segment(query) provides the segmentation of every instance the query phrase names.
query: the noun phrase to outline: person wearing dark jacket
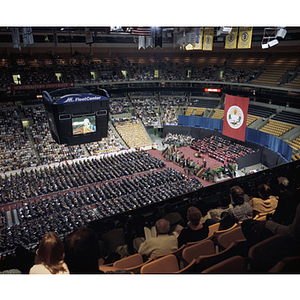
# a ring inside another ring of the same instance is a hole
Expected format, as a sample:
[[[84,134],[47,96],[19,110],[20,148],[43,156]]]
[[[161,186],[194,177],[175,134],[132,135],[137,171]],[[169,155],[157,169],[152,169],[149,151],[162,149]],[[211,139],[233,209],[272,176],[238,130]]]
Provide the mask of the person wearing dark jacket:
[[[208,226],[206,223],[202,224],[200,224],[200,220],[202,216],[202,215],[199,209],[193,206],[191,206],[190,208],[189,206],[187,213],[188,227],[182,229],[178,237],[178,247],[180,247],[184,244],[191,242],[199,241],[206,238],[208,236],[209,230]]]

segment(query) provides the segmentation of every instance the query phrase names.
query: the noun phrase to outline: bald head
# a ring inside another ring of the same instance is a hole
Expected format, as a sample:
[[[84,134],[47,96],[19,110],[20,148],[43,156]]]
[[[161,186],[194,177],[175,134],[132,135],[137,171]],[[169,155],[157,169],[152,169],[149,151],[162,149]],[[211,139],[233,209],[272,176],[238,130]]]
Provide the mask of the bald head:
[[[170,225],[169,221],[168,221],[164,219],[159,219],[156,223],[155,225],[157,233],[158,234],[166,234],[168,233],[170,229]]]

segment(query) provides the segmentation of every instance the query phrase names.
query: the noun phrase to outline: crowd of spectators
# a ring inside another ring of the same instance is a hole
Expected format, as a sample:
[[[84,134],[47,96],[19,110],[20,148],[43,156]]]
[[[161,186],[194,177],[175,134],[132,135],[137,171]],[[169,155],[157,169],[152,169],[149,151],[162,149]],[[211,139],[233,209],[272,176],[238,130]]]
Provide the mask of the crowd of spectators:
[[[57,144],[53,139],[51,134],[49,125],[45,110],[43,105],[38,106],[25,106],[24,109],[25,117],[32,121],[32,125],[30,127],[30,134],[32,135],[34,143],[34,147],[38,154],[39,164],[43,165],[55,162],[57,162],[79,158],[86,156],[84,150],[78,145],[71,146],[61,145]]]
[[[226,82],[237,83],[245,83],[250,82],[249,78],[250,70],[248,69],[244,70],[240,70],[233,67],[231,68],[226,67],[225,69],[221,71],[220,81]]]
[[[18,173],[2,176],[0,180],[1,204],[17,202],[15,209],[17,220],[13,218],[16,223],[9,228],[6,223],[8,217],[2,209],[0,213],[0,251],[14,250],[16,246],[27,246],[39,243],[47,232],[52,231],[63,237],[80,227],[86,226],[92,221],[124,212],[194,191],[202,187],[198,179],[188,179],[181,173],[172,169],[164,169],[164,163],[143,152],[137,151],[113,156],[62,164],[46,168],[27,171],[22,168],[37,165],[28,137],[19,117],[19,107],[3,107],[1,114],[1,153],[1,171],[6,171],[12,168],[21,169]],[[153,71],[151,63],[145,65],[131,64],[127,59],[111,62],[109,67],[99,62],[92,62],[80,55],[76,58],[66,62],[57,58],[54,68],[63,74],[61,81],[91,82],[95,80],[89,71],[97,69],[98,80],[124,80],[120,72],[120,66],[129,68],[128,80],[153,80]],[[49,128],[42,107],[24,108],[24,116],[32,120],[30,130],[41,164],[83,157],[85,156],[81,147],[63,148],[51,147]],[[192,145],[200,151],[207,149],[211,157],[233,163],[237,157],[252,153],[252,149],[212,136]],[[19,68],[20,73],[24,72],[21,79],[22,84],[58,81],[55,74],[44,67],[26,62],[26,68]],[[161,79],[185,79],[185,71],[182,65],[163,62],[160,67],[165,71],[158,73]],[[91,154],[99,153],[98,146],[107,153],[110,148],[124,150],[110,128],[108,141],[87,147]],[[239,221],[237,211],[242,214],[239,205],[251,206],[251,213],[248,219],[252,220],[253,200],[245,204],[243,196],[241,202],[226,206],[226,214],[220,215],[218,220],[230,216],[234,222]],[[168,115],[167,110],[172,111],[166,121],[175,115],[174,102],[181,103],[181,100],[163,99],[164,115]],[[149,106],[146,106],[146,113],[142,110],[138,112],[139,116],[148,115],[150,122],[147,118],[142,121],[152,123],[151,119],[154,109],[153,100],[149,99]],[[202,73],[199,69],[196,79],[206,80],[210,77],[215,78],[216,68],[211,68]],[[230,70],[223,73],[234,82],[242,82],[237,70]],[[192,224],[198,230],[203,228],[201,222],[201,213],[194,209],[197,223],[183,225],[191,229]],[[116,120],[116,129],[119,125],[138,124],[135,118],[130,120]],[[121,103],[112,102],[112,110],[117,114],[122,111]],[[289,217],[290,225],[295,215],[294,211]],[[175,141],[182,141],[184,137],[175,136]],[[224,151],[235,154],[223,156]],[[1,77],[5,76],[6,72],[1,72]],[[165,235],[168,231],[158,232]],[[140,132],[135,138],[140,138]],[[118,148],[112,148],[117,143]],[[47,148],[47,154],[42,151]],[[124,234],[129,233],[125,229]]]
[[[140,253],[148,259],[158,255],[170,253],[186,243],[204,240],[209,234],[208,226],[219,223],[221,229],[226,229],[239,222],[247,240],[251,244],[245,244],[244,247],[250,247],[255,239],[262,240],[275,234],[277,230],[281,232],[291,244],[291,254],[299,254],[299,232],[297,225],[299,221],[299,204],[298,191],[291,187],[287,178],[275,177],[266,184],[271,189],[271,193],[280,201],[284,201],[285,193],[293,200],[295,209],[281,221],[268,221],[274,217],[268,214],[267,221],[257,221],[253,220],[253,212],[255,207],[251,205],[253,196],[249,197],[240,186],[234,186],[222,195],[220,203],[210,203],[211,207],[206,216],[202,217],[206,212],[204,203],[199,199],[194,199],[194,204],[187,203],[184,210],[179,210],[168,203],[163,206],[163,210],[154,210],[152,216],[147,218],[142,215],[118,215],[114,218],[101,221],[91,228],[87,223],[101,214],[111,216],[116,212],[122,210],[122,206],[130,209],[137,205],[143,206],[143,196],[148,195],[148,199],[161,201],[163,193],[167,193],[167,198],[183,186],[190,191],[197,187],[194,181],[194,187],[188,185],[182,174],[170,168],[145,174],[137,174],[131,178],[126,177],[120,181],[111,182],[104,187],[99,185],[91,186],[80,189],[71,190],[25,202],[18,209],[19,225],[1,229],[2,238],[6,244],[7,249],[13,249],[17,244],[19,248],[31,245],[34,251],[39,243],[40,248],[49,232],[53,232],[56,239],[62,238],[66,251],[65,262],[71,274],[76,273],[98,273],[99,265],[98,259],[102,258],[105,264],[111,263],[125,256]],[[72,241],[74,235],[78,235],[81,231],[93,236],[93,241],[81,248],[87,247],[84,253],[93,253],[93,264],[86,268],[82,260],[86,258],[83,252],[78,258],[78,263],[72,258],[74,254],[72,249],[77,244]],[[17,254],[14,261],[4,257],[0,264],[1,271],[11,268],[17,268],[12,273],[20,273],[21,265]],[[29,265],[22,273],[28,273],[34,264],[34,259],[26,260]],[[125,193],[134,187],[138,190],[136,197],[128,198],[133,193]],[[105,194],[110,195],[105,201],[98,201]],[[283,207],[276,206],[275,211],[282,212]],[[151,236],[147,236],[146,227],[152,232]],[[256,186],[257,195],[261,194],[259,186]],[[116,198],[113,192],[122,195]],[[281,187],[284,181],[283,191]],[[162,192],[159,196],[156,192]],[[166,182],[168,187],[164,188]],[[36,265],[38,260],[36,255]]]
[[[155,98],[132,98],[131,101],[139,117],[142,121],[145,126],[153,126],[157,125],[158,119],[159,117],[157,112],[155,112],[155,108],[157,108],[157,102]]]
[[[169,132],[165,137],[162,143],[164,144],[175,145],[178,147],[182,147],[190,145],[192,145],[192,144],[195,139],[191,136],[190,135],[176,134]]]
[[[163,108],[163,115],[161,118],[161,124],[166,125],[178,125],[178,108],[176,107],[165,107],[167,108]]]
[[[62,161],[82,158],[86,156],[113,152],[128,149],[110,127],[108,129],[108,136],[97,142],[85,144],[85,147],[78,145],[69,146],[65,145],[59,145],[53,140],[45,110],[43,105],[34,105],[18,107],[12,104],[10,105],[2,105],[0,112],[0,133],[1,137],[0,150],[0,171],[4,172],[49,164]],[[25,128],[22,123],[21,116],[23,116],[23,120],[27,120],[28,122]]]
[[[129,148],[138,148],[142,147],[151,146],[153,143],[149,136],[146,132],[145,128],[140,124],[139,120],[135,117],[129,117],[131,118],[114,119],[113,124],[120,136]]]
[[[102,181],[112,180],[124,176],[129,176],[138,172],[144,172],[150,170],[164,167],[164,163],[154,157],[150,157],[142,152],[128,152],[114,156],[75,161],[72,163],[64,163],[57,166],[52,166],[24,171],[9,175],[5,175],[0,178],[1,182],[1,190],[2,204],[23,200],[71,188],[76,188],[83,185],[92,184]]]
[[[167,96],[161,96],[160,101],[160,106],[165,107],[178,107],[183,106],[185,105],[186,101],[185,97],[171,96],[165,97]]]
[[[131,106],[135,108],[135,112],[142,121],[146,127],[151,126],[157,127],[163,125],[178,125],[178,120],[179,108],[185,105],[185,97],[171,96],[166,97],[162,97],[158,100],[152,95],[146,96],[146,93],[140,95],[138,98],[137,95],[132,95],[129,100],[127,99],[116,99],[114,98],[110,99],[110,112],[114,115],[125,113],[128,113],[128,108]]]
[[[101,139],[101,141],[92,142],[90,143],[86,143],[85,146],[88,151],[92,156],[95,155],[112,153],[124,150],[128,149],[127,148],[122,140],[119,139],[118,135],[114,133],[113,129],[109,126],[108,125],[108,130],[107,137]]]
[[[19,112],[17,106],[7,106],[5,107],[1,107],[0,114],[0,134],[1,138],[0,147],[0,172],[3,172],[18,169],[29,167],[36,166],[38,162],[31,148],[28,136],[23,128],[21,120],[19,117]]]
[[[232,141],[220,137],[214,136],[209,137],[205,137],[196,141],[193,141],[191,148],[204,154],[207,153],[209,157],[211,157],[223,163],[235,163],[237,159],[241,157],[256,152],[251,148]]]
[[[109,61],[97,59],[76,52],[72,57],[61,57],[57,55],[46,54],[39,57],[33,57],[21,54],[10,57],[4,58],[0,67],[1,88],[5,88],[7,85],[22,84],[35,84],[64,82],[87,83],[100,82],[127,81],[141,81],[158,79],[161,80],[189,80],[214,81],[240,82],[247,82],[250,70],[239,70],[235,68],[224,67],[224,65],[207,67],[189,66],[183,63],[175,63],[166,60],[153,62],[148,62],[132,63],[129,59],[120,56]],[[12,74],[20,74],[18,82],[14,82]],[[187,69],[191,70],[191,75],[187,76]],[[122,71],[126,70],[126,76]],[[222,70],[222,76],[219,75]],[[158,70],[157,74],[154,70]]]
[[[216,66],[212,66],[210,67],[205,67],[201,69],[200,67],[196,68],[194,72],[192,74],[191,79],[194,80],[209,81],[213,81],[215,77],[215,75],[218,69]]]
[[[84,144],[84,147],[77,145],[69,146],[57,144],[53,139],[50,130],[44,106],[40,104],[30,105],[16,106],[12,103],[1,106],[0,127],[1,125],[1,158],[0,167],[1,172],[5,172],[24,168],[31,167],[80,158],[90,155],[94,155],[123,150],[127,148],[126,144],[116,135],[110,126],[108,132],[108,137],[98,142]],[[177,125],[177,107],[172,105],[181,104],[183,100],[175,97],[162,98],[162,103],[158,106],[163,116],[158,118],[155,110],[156,99],[152,98],[143,99],[141,98],[134,98],[133,100],[119,99],[111,99],[109,103],[111,111],[115,114],[127,112],[127,108],[131,105],[135,106],[137,110],[137,116],[143,121],[144,125],[149,126],[157,125],[158,119],[162,124]],[[129,142],[129,147],[135,147],[151,145],[152,142],[145,133],[136,119],[132,118],[130,121],[135,128],[134,132],[138,130],[137,134],[133,138],[132,134],[128,139],[134,139],[134,143]],[[22,120],[28,120],[26,127],[22,124]],[[125,124],[123,121],[116,121],[117,125]],[[145,100],[148,105],[144,105]]]
[[[130,112],[128,110],[128,109],[130,106],[130,102],[125,98],[120,99],[116,98],[111,98],[109,101],[109,113],[113,115],[121,114]]]
[[[17,218],[14,225],[8,227],[6,223],[5,212],[1,211],[1,251],[13,249],[17,245],[27,246],[38,242],[47,231],[54,231],[60,235],[64,235],[78,227],[87,225],[92,221],[124,212],[128,212],[139,207],[151,204],[194,191],[201,188],[201,183],[196,179],[187,179],[181,172],[167,168],[163,162],[142,152],[136,151],[128,153],[121,154],[100,159],[95,159],[43,169],[1,177],[1,187],[2,203],[11,203],[18,200],[15,207]]]
[[[4,89],[7,87],[5,86],[13,85],[14,83],[13,78],[11,74],[10,67],[6,64],[0,66],[0,89]]]
[[[178,125],[178,120],[179,108],[185,105],[185,99],[186,98],[182,97],[168,96],[170,97],[161,97],[160,100],[160,107],[162,111],[162,123],[165,125]]]

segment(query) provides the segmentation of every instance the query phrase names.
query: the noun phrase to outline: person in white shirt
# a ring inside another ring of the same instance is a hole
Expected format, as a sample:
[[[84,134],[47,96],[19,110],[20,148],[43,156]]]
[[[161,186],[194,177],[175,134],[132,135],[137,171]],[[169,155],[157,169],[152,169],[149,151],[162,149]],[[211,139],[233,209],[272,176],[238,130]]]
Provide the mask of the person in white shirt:
[[[176,235],[173,234],[169,235],[170,225],[169,221],[168,221],[164,219],[160,219],[156,222],[155,226],[157,234],[157,236],[156,237],[152,237],[148,239],[142,243],[141,244],[138,251],[141,255],[145,255],[150,258],[154,258],[156,255],[167,254],[172,252],[178,249],[178,241]]]
[[[66,264],[64,261],[64,256],[65,256],[63,243],[57,234],[53,232],[47,232],[43,237],[40,243],[36,253],[35,261],[35,265],[30,269],[29,274],[70,274],[70,273]]]

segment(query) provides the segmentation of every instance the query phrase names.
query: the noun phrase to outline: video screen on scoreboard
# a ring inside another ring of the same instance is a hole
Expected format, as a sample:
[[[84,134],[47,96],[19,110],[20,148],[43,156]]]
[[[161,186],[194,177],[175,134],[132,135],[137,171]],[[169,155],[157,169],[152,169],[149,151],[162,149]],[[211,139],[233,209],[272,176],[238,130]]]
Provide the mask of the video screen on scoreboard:
[[[72,117],[72,127],[73,135],[84,134],[86,134],[96,132],[96,119],[95,115],[88,115],[84,116]]]

